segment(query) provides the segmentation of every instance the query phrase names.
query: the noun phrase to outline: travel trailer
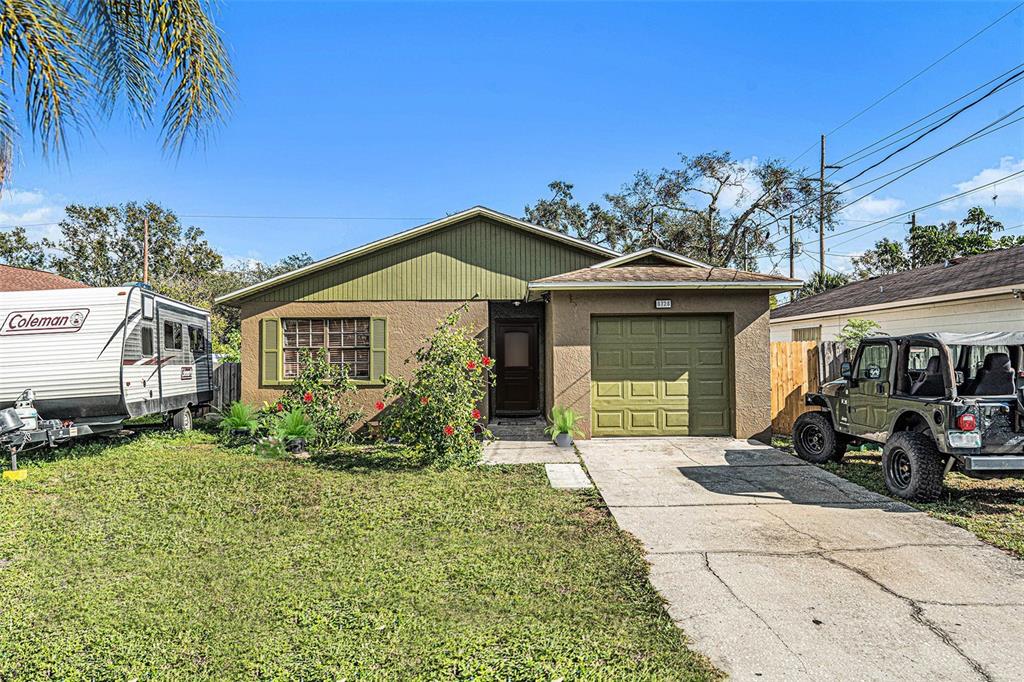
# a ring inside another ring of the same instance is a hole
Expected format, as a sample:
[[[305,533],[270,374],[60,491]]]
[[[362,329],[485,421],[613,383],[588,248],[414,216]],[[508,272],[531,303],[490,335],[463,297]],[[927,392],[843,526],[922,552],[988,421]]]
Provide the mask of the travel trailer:
[[[0,444],[15,449],[62,442],[77,436],[118,429],[126,419],[156,414],[166,415],[177,429],[190,430],[194,413],[206,409],[213,397],[209,312],[160,295],[144,284],[116,287],[0,292]]]

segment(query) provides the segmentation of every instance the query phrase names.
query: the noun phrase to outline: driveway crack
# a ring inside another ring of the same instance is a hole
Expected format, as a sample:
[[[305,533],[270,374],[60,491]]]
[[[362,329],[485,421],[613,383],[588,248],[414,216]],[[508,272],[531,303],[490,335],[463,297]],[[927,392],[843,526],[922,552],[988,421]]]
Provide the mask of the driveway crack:
[[[715,570],[711,565],[708,552],[701,553],[706,568],[715,579],[719,581],[722,585],[735,600],[758,619],[789,653],[793,655],[803,672],[810,678],[810,675],[800,655],[795,651],[791,647],[766,619],[762,616],[738,595],[735,591]]]
[[[955,652],[983,679],[989,682],[995,679],[979,662],[972,658],[955,642],[950,634],[940,626],[925,615],[922,605],[916,600],[896,592],[863,570],[845,563],[835,558],[822,553],[821,558],[828,562],[857,574],[875,585],[884,592],[902,601],[910,606],[912,619],[927,628],[941,640],[944,644]]]

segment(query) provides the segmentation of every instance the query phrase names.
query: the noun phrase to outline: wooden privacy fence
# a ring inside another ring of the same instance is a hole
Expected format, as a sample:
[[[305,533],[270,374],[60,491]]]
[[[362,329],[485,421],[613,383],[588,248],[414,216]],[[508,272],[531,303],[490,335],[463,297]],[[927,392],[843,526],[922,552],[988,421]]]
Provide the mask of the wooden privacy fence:
[[[213,371],[213,380],[214,390],[213,407],[219,411],[241,398],[241,382],[240,363],[224,362],[215,367]]]
[[[804,396],[809,392],[815,391],[819,387],[817,342],[813,341],[771,342],[771,373],[772,389],[771,404],[773,433],[781,435],[791,434],[793,425],[798,416],[808,409],[804,404]]]
[[[801,413],[811,410],[803,403],[806,393],[817,391],[821,384],[839,377],[841,362],[846,358],[842,345],[834,342],[796,341],[771,342],[771,371],[772,393],[771,404],[773,433],[786,436],[792,432],[793,424]]]

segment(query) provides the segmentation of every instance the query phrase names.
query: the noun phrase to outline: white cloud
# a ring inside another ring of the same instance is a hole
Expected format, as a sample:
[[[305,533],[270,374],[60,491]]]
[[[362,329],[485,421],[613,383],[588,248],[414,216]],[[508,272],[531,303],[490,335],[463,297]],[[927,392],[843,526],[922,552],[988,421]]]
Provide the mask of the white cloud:
[[[983,203],[989,204],[995,196],[995,206],[1003,208],[1024,208],[1024,175],[1018,176],[941,205],[944,211],[960,211],[965,208]],[[973,177],[968,180],[953,184],[955,191],[947,193],[943,198],[971,190],[977,187],[991,183],[1016,172],[1024,171],[1024,159],[1017,160],[1011,156],[1003,156],[997,166],[982,169]]]
[[[868,221],[880,219],[899,212],[906,204],[903,200],[891,197],[878,198],[873,195],[869,195],[842,211],[841,216],[852,221],[864,220]]]
[[[15,188],[9,188],[0,193],[0,231],[20,226],[25,228],[29,238],[36,239],[46,236],[52,237],[57,235],[57,222],[64,218],[64,202],[56,197],[50,197],[44,192],[36,190],[26,190]]]

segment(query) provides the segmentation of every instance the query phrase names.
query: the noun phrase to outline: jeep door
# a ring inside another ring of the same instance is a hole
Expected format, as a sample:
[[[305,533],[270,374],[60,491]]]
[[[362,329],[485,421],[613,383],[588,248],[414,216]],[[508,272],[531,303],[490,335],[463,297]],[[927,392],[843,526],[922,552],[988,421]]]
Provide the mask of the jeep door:
[[[891,390],[891,380],[893,353],[892,344],[888,341],[874,341],[866,340],[860,345],[853,369],[853,376],[849,383],[849,409],[850,431],[853,435],[860,436],[873,440],[883,441],[887,438],[889,397]]]

